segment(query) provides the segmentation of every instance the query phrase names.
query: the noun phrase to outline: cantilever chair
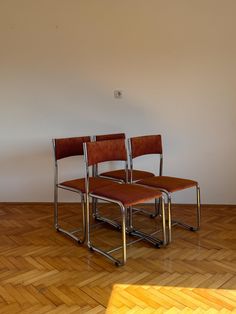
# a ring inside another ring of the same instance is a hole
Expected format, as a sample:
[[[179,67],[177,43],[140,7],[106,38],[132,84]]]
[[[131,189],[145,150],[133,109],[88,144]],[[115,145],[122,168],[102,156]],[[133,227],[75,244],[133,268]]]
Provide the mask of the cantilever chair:
[[[86,234],[85,215],[85,201],[86,197],[85,195],[86,191],[85,186],[85,178],[78,178],[62,182],[59,182],[59,170],[58,172],[59,165],[62,159],[69,158],[73,156],[83,156],[83,142],[90,142],[90,136],[85,136],[83,137],[79,137],[61,138],[53,139],[54,159],[55,168],[54,179],[54,226],[56,230],[61,232],[67,235],[72,238],[79,243],[84,243]],[[79,194],[81,199],[82,213],[82,228],[71,230],[66,230],[60,226],[59,222],[58,211],[58,190],[60,189],[67,190]],[[90,178],[90,189],[93,190],[93,189],[108,184],[107,180],[100,178]],[[82,234],[80,238],[76,236],[77,232],[79,232]]]
[[[142,185],[151,187],[156,188],[162,191],[166,194],[168,202],[168,242],[171,243],[171,228],[172,224],[176,224],[185,228],[192,231],[196,231],[200,229],[200,216],[201,212],[200,197],[200,187],[197,181],[187,179],[165,176],[162,175],[163,162],[162,145],[161,135],[148,135],[146,136],[142,136],[130,138],[128,143],[130,155],[131,175],[131,183],[132,181],[132,177],[133,159],[137,158],[137,157],[149,154],[160,154],[160,175],[152,177],[146,178],[137,182],[137,183]],[[189,188],[196,188],[197,196],[197,205],[196,222],[196,226],[191,226],[185,223],[178,221],[171,221],[171,194],[175,192],[183,190]]]
[[[86,192],[87,201],[86,199],[87,217],[87,244],[90,249],[99,253],[105,256],[111,260],[117,265],[124,265],[126,261],[126,249],[127,245],[126,240],[126,231],[130,234],[141,238],[159,247],[162,244],[166,244],[165,212],[164,205],[164,198],[161,192],[155,189],[146,187],[139,185],[126,183],[122,184],[116,182],[110,181],[109,185],[95,189],[91,193],[90,185],[89,168],[100,163],[110,161],[124,161],[126,164],[127,156],[125,143],[125,139],[118,139],[114,140],[109,140],[97,142],[84,143],[84,155],[86,166]],[[118,205],[120,209],[122,220],[121,226],[122,234],[122,245],[118,248],[106,252],[92,244],[90,237],[90,216],[89,197]],[[163,235],[163,242],[151,235],[135,230],[130,213],[130,209],[134,205],[156,198],[162,198],[162,213]],[[113,257],[111,253],[118,249],[122,249],[122,259],[120,260]],[[127,218],[128,224],[125,223]]]

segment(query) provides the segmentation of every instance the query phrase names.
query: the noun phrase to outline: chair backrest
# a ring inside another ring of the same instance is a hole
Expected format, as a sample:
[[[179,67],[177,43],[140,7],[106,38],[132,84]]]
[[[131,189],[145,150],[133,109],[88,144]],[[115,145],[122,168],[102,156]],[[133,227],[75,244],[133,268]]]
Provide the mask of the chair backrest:
[[[86,174],[85,172],[86,182],[85,184],[86,188],[86,195],[88,195],[89,187],[89,168],[90,166],[94,167],[95,166],[99,163],[111,161],[125,161],[125,165],[126,175],[128,178],[128,171],[127,154],[125,142],[125,139],[112,139],[114,140],[109,140],[94,142],[83,143],[84,149],[84,158],[86,166]]]
[[[98,141],[96,142],[101,141],[108,140],[121,139],[125,139],[125,133],[110,133],[112,134],[107,134],[97,135],[93,136],[93,141]],[[93,166],[93,176],[97,176],[99,171],[98,170],[98,166],[99,165],[95,164]]]
[[[109,161],[127,161],[127,155],[125,143],[125,139],[114,139],[112,140],[100,141],[96,142],[92,142],[84,143],[84,153],[85,159],[87,166],[92,166],[99,163]]]
[[[126,135],[125,137],[125,133],[114,133],[112,134],[95,135],[94,137],[94,140],[97,141],[111,140],[116,139],[125,139]]]
[[[133,159],[144,155],[155,154],[161,155],[160,156],[160,160],[159,175],[162,175],[163,162],[163,158],[162,143],[161,135],[147,135],[143,136],[133,137],[129,139],[128,140],[128,145],[130,161],[130,167],[132,172],[133,166]]]
[[[84,137],[79,137],[61,138],[53,139],[53,143],[55,160],[57,160],[69,157],[75,156],[79,156],[83,155],[83,143],[86,142],[90,142],[90,137],[88,136],[82,136]]]
[[[161,135],[147,135],[145,136],[133,137],[129,139],[130,143],[131,153],[133,159],[140,156],[150,154],[162,154],[162,146]]]
[[[55,188],[58,183],[58,176],[59,178],[58,169],[58,160],[74,156],[80,156],[84,154],[83,151],[83,143],[85,142],[89,142],[91,141],[90,136],[82,136],[84,137],[80,137],[60,138],[54,139],[52,140],[53,144],[54,154],[54,186]]]

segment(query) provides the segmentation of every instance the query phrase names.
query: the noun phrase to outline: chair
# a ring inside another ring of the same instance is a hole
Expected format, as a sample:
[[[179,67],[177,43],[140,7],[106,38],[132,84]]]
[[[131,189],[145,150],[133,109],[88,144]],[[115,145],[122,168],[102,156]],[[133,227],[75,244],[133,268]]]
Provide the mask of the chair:
[[[85,240],[85,235],[86,231],[85,224],[85,201],[86,197],[85,180],[84,178],[78,178],[63,182],[59,182],[59,163],[61,166],[61,160],[74,156],[83,156],[83,142],[90,142],[90,136],[85,136],[83,137],[79,137],[61,138],[53,139],[54,163],[55,167],[54,172],[54,226],[56,230],[65,234],[69,236],[75,240],[79,243],[83,243]],[[66,230],[59,225],[58,208],[58,190],[60,189],[67,190],[76,193],[78,193],[81,199],[82,213],[82,228],[77,229],[73,230]],[[107,185],[107,180],[100,178],[90,178],[90,189],[92,190],[95,188],[102,186]],[[75,235],[79,231],[83,232],[80,238]]]
[[[117,182],[124,183],[128,181],[128,177],[127,176],[128,172],[128,168],[127,159],[126,161],[125,168],[123,169],[116,170],[100,173],[99,173],[97,164],[93,165],[93,176],[95,177],[99,177]],[[120,229],[120,225],[113,220],[107,218],[100,215],[97,206],[97,201],[98,200],[94,199],[92,200],[93,216],[96,220],[105,222],[119,229]],[[108,140],[121,139],[125,139],[125,133],[114,133],[110,134],[106,134],[98,135],[93,136],[93,141],[101,141]]]
[[[94,175],[97,176],[115,181],[122,183],[127,183],[131,182],[131,171],[128,166],[128,162],[126,166],[128,168],[126,169],[121,169],[103,172],[99,173],[97,165],[95,166],[94,167]],[[155,174],[151,172],[136,169],[132,169],[132,180],[133,184],[136,181],[149,177],[155,176]],[[115,133],[113,134],[109,134],[97,135],[93,137],[94,142],[95,141],[99,141],[115,139],[125,139],[125,133]],[[157,213],[157,209],[155,211],[155,212],[150,214],[150,211],[146,211],[145,209],[141,208],[135,208],[135,212],[140,212],[144,214],[148,215],[153,218],[154,217],[156,217]],[[94,213],[94,217],[99,220],[100,220],[104,219],[102,217],[98,215],[98,212],[96,208],[96,200],[93,205]],[[158,204],[157,200],[156,202],[156,208]],[[107,223],[111,223],[111,221],[109,222]]]
[[[152,177],[146,178],[137,182],[139,184],[159,189],[164,192],[167,196],[168,202],[168,242],[170,243],[172,238],[171,233],[171,228],[172,224],[177,224],[188,229],[192,231],[196,231],[200,229],[200,216],[201,212],[200,195],[200,187],[197,181],[187,179],[165,176],[162,175],[163,162],[162,145],[161,135],[149,135],[145,136],[142,136],[130,138],[128,142],[128,145],[130,153],[131,177],[131,183],[132,181],[132,177],[133,159],[137,158],[137,157],[149,154],[160,154],[160,166],[159,171],[160,175]],[[197,205],[196,226],[191,226],[182,222],[178,221],[171,221],[171,194],[175,192],[183,190],[189,188],[196,188],[197,196]]]
[[[164,207],[164,201],[163,199],[162,206],[163,241],[162,241],[144,233],[134,229],[132,221],[132,214],[128,214],[133,205],[148,201],[149,200],[157,198],[163,198],[162,193],[155,189],[146,187],[139,185],[126,183],[122,184],[110,181],[109,185],[95,189],[91,193],[90,185],[89,168],[100,163],[110,161],[124,161],[126,164],[127,156],[125,144],[125,139],[118,139],[114,140],[109,140],[97,142],[92,142],[84,143],[84,155],[86,166],[86,196],[87,198],[86,203],[87,213],[86,217],[87,225],[87,244],[90,249],[99,253],[105,256],[111,260],[117,265],[124,265],[126,262],[126,233],[140,237],[150,242],[159,246],[161,244],[166,244],[165,212]],[[120,248],[122,249],[122,259],[120,260],[113,257],[111,253],[118,249],[118,248],[106,252],[92,244],[90,237],[90,218],[89,197],[119,205],[121,216],[122,244]],[[128,224],[125,223],[127,218]]]
[[[128,169],[128,173],[125,169],[121,169],[110,171],[105,172],[98,174],[98,170],[97,168],[95,173],[101,177],[113,180],[119,182],[126,183],[131,182],[131,173],[130,169]],[[132,169],[132,182],[137,181],[145,178],[154,176],[155,174],[151,172],[144,171],[142,170]],[[94,141],[99,141],[117,139],[125,139],[125,133],[114,133],[116,134],[112,134],[98,135],[94,136]],[[128,168],[128,163],[127,166]]]

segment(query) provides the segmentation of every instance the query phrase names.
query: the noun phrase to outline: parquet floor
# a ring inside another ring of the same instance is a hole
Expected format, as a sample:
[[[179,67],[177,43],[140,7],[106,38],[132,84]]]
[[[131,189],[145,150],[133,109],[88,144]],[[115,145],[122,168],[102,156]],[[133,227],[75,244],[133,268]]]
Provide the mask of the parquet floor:
[[[194,233],[175,227],[173,229],[173,243],[166,248],[157,249],[144,242],[138,242],[128,248],[128,260],[126,265],[118,268],[102,256],[88,251],[85,246],[81,246],[59,233],[55,232],[52,226],[52,205],[46,204],[0,204],[0,313],[51,313],[193,313],[236,313],[236,207],[224,206],[202,206],[202,228],[200,232]],[[94,229],[94,233],[99,244],[105,247],[119,243],[120,237],[118,232],[104,226],[99,226]],[[79,206],[72,204],[65,204],[60,207],[66,226],[75,227],[80,215]],[[155,229],[159,224],[158,220],[154,220],[136,214],[135,220],[137,225],[146,230]],[[191,221],[192,207],[184,208],[176,205],[174,212]],[[103,206],[102,211],[113,215],[117,215],[116,209]]]

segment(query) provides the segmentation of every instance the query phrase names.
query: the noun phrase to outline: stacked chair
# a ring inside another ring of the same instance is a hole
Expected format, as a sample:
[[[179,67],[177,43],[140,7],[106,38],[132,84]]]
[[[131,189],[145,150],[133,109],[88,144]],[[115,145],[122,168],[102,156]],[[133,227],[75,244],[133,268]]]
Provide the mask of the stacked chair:
[[[128,162],[126,158],[125,163],[125,167],[121,169],[117,170],[113,170],[108,172],[99,173],[99,169],[98,164],[94,164],[92,168],[92,172],[94,177],[98,177],[103,178],[117,182],[122,183],[128,183]],[[93,216],[96,220],[105,222],[119,229],[121,227],[117,222],[106,217],[104,217],[100,215],[97,207],[97,199],[93,198],[92,200]],[[123,139],[125,139],[125,133],[114,133],[110,134],[104,134],[96,135],[92,137],[92,141],[97,142],[108,140]]]
[[[121,169],[109,171],[104,172],[100,173],[96,164],[94,167],[94,172],[93,172],[95,176],[108,179],[122,183],[133,183],[146,178],[155,176],[154,172],[150,172],[138,169],[134,169],[131,163],[129,168],[128,162],[127,161],[125,169]],[[97,135],[93,136],[93,141],[100,141],[116,139],[126,139],[125,133],[114,133],[112,134],[107,134]],[[152,218],[156,217],[159,213],[158,198],[155,201],[155,209],[154,213],[151,213],[142,208],[132,208],[137,212],[142,213],[148,215]],[[102,220],[105,221],[105,220],[109,223],[113,223],[105,218],[100,216],[99,216],[98,212],[96,208],[96,200],[93,206],[94,217],[98,220]],[[132,161],[132,157],[128,159]],[[128,151],[130,157],[130,152]],[[158,174],[161,175],[161,173]]]
[[[86,235],[85,210],[85,201],[86,197],[85,178],[74,178],[70,180],[59,182],[59,176],[60,168],[64,166],[61,164],[64,160],[75,156],[79,157],[83,156],[83,143],[92,141],[89,136],[82,137],[60,138],[53,139],[54,165],[54,226],[56,230],[65,234],[77,241],[79,243],[84,243]],[[82,209],[82,227],[72,230],[66,230],[60,226],[59,222],[58,205],[58,191],[61,189],[76,193],[79,195],[81,203]],[[103,186],[110,183],[105,179],[92,177],[90,180],[90,192],[95,188]],[[81,233],[81,237],[77,237],[76,235],[79,231]]]
[[[130,159],[131,181],[132,183],[132,177],[133,159],[144,155],[151,154],[159,154],[160,156],[159,176],[154,176],[140,180],[137,183],[142,185],[151,187],[156,188],[166,194],[168,202],[168,241],[170,244],[172,237],[171,232],[171,228],[172,224],[176,224],[185,228],[192,231],[197,231],[200,227],[200,216],[201,212],[200,203],[200,187],[198,182],[192,180],[186,179],[167,176],[162,176],[163,169],[163,165],[162,142],[161,135],[150,135],[146,136],[133,137],[128,140],[129,152]],[[171,197],[172,193],[183,190],[187,189],[190,188],[195,188],[197,197],[196,206],[196,226],[191,226],[185,223],[178,221],[172,221],[171,216]]]
[[[126,165],[126,166],[128,170],[124,169],[112,170],[113,171],[104,172],[99,174],[97,168],[96,175],[98,176],[109,179],[117,181],[123,183],[130,183],[131,181],[131,171],[128,167],[128,161]],[[132,170],[132,182],[133,182],[150,177],[155,176],[155,174],[151,172],[141,170],[133,169]],[[97,135],[93,137],[94,141],[99,141],[115,139],[125,139],[125,134],[123,133],[114,133],[116,134]]]
[[[125,133],[112,134],[67,138],[53,139],[55,172],[54,187],[54,225],[57,231],[60,231],[80,243],[86,242],[89,249],[105,256],[111,260],[117,265],[125,265],[127,257],[127,246],[135,241],[127,243],[126,238],[126,234],[145,240],[157,247],[164,246],[172,241],[172,225],[177,224],[192,231],[197,231],[200,227],[200,189],[199,185],[196,181],[179,178],[163,176],[163,159],[161,135],[149,135],[129,138],[126,146]],[[58,197],[59,188],[79,194],[82,210],[82,220],[81,225],[78,229],[68,230],[61,227],[59,222]],[[196,226],[191,226],[185,223],[178,221],[173,221],[171,213],[171,196],[174,192],[186,189],[189,188],[196,188],[197,195],[196,218]],[[161,240],[153,235],[161,230],[158,230],[151,234],[142,232],[134,227],[134,218],[133,213],[138,210],[135,206],[142,203],[154,200],[155,208],[155,213],[149,216],[153,217],[157,216],[161,218],[163,236]],[[121,232],[121,245],[117,248],[106,251],[103,250],[92,242],[91,235],[93,228],[91,228],[91,217],[104,222],[108,223]],[[64,181],[59,179],[59,167],[64,159],[72,156],[83,157],[85,162],[85,176],[81,178],[74,178]],[[159,156],[158,176],[153,172],[136,169],[134,169],[134,159],[153,154]],[[97,209],[97,200],[117,205],[120,210],[120,224],[116,221],[100,216]],[[100,163],[122,161],[124,166],[120,169],[99,173]],[[114,257],[112,253],[118,249],[122,249],[122,258],[118,259]],[[167,201],[167,208],[165,208],[165,198]],[[78,232],[82,235],[80,237],[76,236]],[[92,208],[90,205],[90,200],[92,200]],[[166,229],[166,220],[168,225]]]
[[[109,185],[96,189],[91,192],[90,186],[89,169],[88,168],[103,162],[118,161],[123,161],[127,164],[127,153],[124,139],[117,139],[113,140],[85,143],[84,146],[84,152],[86,167],[86,192],[87,200],[86,198],[87,212],[87,243],[89,248],[105,256],[114,261],[116,265],[124,265],[126,261],[126,249],[127,245],[126,240],[126,232],[132,235],[140,237],[147,241],[148,241],[157,246],[161,244],[166,245],[165,211],[164,206],[164,199],[161,192],[157,189],[150,188],[135,184],[127,183],[119,183],[111,181]],[[115,249],[105,252],[91,243],[90,236],[90,216],[89,197],[118,205],[120,209],[122,224],[121,228],[122,238],[122,243],[121,247],[122,251],[122,260],[115,259],[111,254]],[[129,213],[132,206],[138,204],[157,198],[163,198],[162,207],[162,218],[163,242],[150,235],[137,230],[133,226],[132,217]],[[126,217],[129,217],[128,224],[126,222]]]

